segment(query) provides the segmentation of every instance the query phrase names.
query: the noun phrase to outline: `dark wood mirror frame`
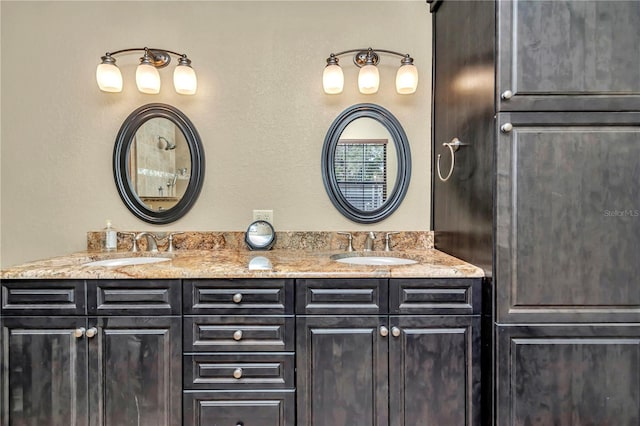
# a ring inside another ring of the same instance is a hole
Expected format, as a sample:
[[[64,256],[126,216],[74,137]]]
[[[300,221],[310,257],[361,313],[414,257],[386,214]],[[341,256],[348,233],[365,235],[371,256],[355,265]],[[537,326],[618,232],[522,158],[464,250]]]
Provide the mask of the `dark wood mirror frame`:
[[[362,103],[351,106],[341,113],[333,122],[325,138],[322,153],[322,175],[325,188],[334,206],[346,217],[355,222],[362,223],[375,223],[383,220],[389,216],[398,208],[407,192],[411,174],[411,160],[410,149],[407,137],[399,121],[387,109],[375,104]],[[393,140],[397,156],[397,171],[396,180],[393,188],[383,205],[378,209],[367,211],[356,208],[346,199],[338,185],[334,166],[336,149],[342,133],[349,124],[355,120],[363,117],[368,117],[381,123],[389,132]]]
[[[195,127],[187,117],[179,110],[169,105],[158,103],[153,103],[142,106],[131,113],[124,122],[120,129],[115,142],[113,157],[113,169],[116,186],[120,196],[126,206],[135,216],[144,221],[153,224],[166,224],[174,222],[184,216],[193,206],[198,197],[203,185],[205,166],[204,153],[200,137]],[[174,207],[159,211],[149,209],[140,199],[132,185],[131,179],[129,175],[129,156],[132,142],[137,131],[143,124],[153,118],[164,118],[171,121],[184,135],[190,151],[191,169],[191,176],[184,194]]]

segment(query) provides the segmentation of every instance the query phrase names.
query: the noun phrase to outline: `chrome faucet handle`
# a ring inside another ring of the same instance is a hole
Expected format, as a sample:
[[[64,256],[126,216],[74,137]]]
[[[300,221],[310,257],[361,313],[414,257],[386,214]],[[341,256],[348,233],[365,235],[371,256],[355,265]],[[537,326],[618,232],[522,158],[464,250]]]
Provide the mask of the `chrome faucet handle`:
[[[387,251],[391,251],[390,243],[391,237],[391,235],[398,234],[399,232],[400,231],[397,231],[393,232],[387,232],[385,235],[385,246],[384,251],[389,252]]]
[[[138,248],[137,244],[136,235],[134,232],[117,232],[122,235],[130,236],[132,241],[132,245],[131,252],[138,252]]]
[[[173,242],[174,236],[182,234],[184,234],[184,232],[171,232],[168,237],[169,245],[167,251],[168,252],[173,252],[175,249],[174,245],[173,247]]]
[[[142,237],[146,237],[147,245],[146,251],[157,252],[158,252],[157,242],[157,238],[155,234],[145,231],[140,233],[135,237],[135,241],[139,241]]]
[[[353,238],[351,233],[347,232],[337,232],[337,234],[343,235],[347,236],[348,240],[348,244],[346,250],[348,252],[352,252],[354,251],[352,243]]]

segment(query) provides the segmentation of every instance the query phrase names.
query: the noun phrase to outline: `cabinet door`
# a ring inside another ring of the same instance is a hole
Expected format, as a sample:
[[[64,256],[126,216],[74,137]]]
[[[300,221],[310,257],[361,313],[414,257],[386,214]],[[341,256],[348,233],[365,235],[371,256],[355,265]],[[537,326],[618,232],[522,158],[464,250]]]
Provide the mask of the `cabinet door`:
[[[395,426],[434,425],[480,425],[480,320],[479,316],[430,316],[398,317],[392,316],[390,320],[391,329],[389,357],[390,413],[390,425]]]
[[[86,327],[86,318],[53,317],[34,317],[11,318],[3,317],[2,322],[2,356],[3,360],[1,386],[1,425],[17,425],[88,426],[87,409],[87,351],[86,338],[74,336],[76,331]]]
[[[388,337],[381,336],[380,326],[387,326],[387,317],[371,316],[345,317],[310,317],[300,316],[297,322],[297,425],[314,426],[358,425],[384,426],[388,424]]]
[[[564,0],[544,1],[514,0],[497,2],[499,29],[499,73],[498,77],[499,93],[512,92],[510,99],[498,98],[500,111],[628,111],[640,109],[640,46],[638,32],[640,25],[640,3],[636,0],[598,1]]]
[[[640,424],[640,325],[619,325],[612,324],[596,326],[497,326],[497,426],[526,425],[601,425],[634,426]]]
[[[181,423],[181,386],[182,380],[181,355],[181,321],[179,317],[100,317],[89,321],[89,326],[97,328],[97,334],[89,340],[90,401],[91,425],[114,425],[123,426],[132,425],[173,426]]]
[[[496,239],[497,311],[498,323],[531,322],[640,322],[640,287],[637,280],[640,275],[640,184],[640,113],[599,114],[595,113],[532,113],[528,114],[501,114],[499,125],[509,122],[514,126],[512,132],[500,134],[497,147]]]

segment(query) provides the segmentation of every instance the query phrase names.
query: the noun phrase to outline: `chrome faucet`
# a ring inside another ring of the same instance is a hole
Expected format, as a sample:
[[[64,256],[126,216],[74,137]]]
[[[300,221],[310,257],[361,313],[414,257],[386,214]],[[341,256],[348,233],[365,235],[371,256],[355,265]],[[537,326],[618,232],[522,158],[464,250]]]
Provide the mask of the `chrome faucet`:
[[[372,251],[373,249],[374,240],[376,239],[374,232],[369,232],[366,238],[364,248],[363,250],[366,251]]]
[[[158,252],[157,242],[157,238],[155,234],[148,232],[145,231],[138,234],[135,238],[136,242],[140,240],[142,237],[146,237],[147,244],[146,251],[154,252]]]

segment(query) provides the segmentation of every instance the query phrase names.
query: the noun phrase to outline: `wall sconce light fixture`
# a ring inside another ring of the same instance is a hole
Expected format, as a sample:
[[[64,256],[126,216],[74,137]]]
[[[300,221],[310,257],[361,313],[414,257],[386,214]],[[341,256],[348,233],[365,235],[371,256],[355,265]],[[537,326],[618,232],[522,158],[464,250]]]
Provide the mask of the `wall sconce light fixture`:
[[[169,50],[150,48],[130,48],[107,53],[101,57],[102,62],[97,67],[96,76],[98,85],[101,90],[107,92],[121,92],[123,84],[121,72],[115,63],[114,55],[130,52],[140,51],[144,52],[136,71],[136,82],[139,92],[151,94],[159,94],[161,83],[158,68],[166,67],[171,61],[171,55],[178,56],[178,62],[173,75],[174,86],[177,93],[187,95],[195,95],[197,88],[197,80],[196,75],[186,54],[180,54]]]
[[[323,73],[323,87],[326,94],[338,94],[343,91],[344,81],[344,77],[343,72],[339,64],[338,56],[351,53],[355,53],[353,60],[354,64],[360,68],[358,79],[358,85],[360,93],[365,94],[373,94],[378,91],[379,83],[379,74],[377,66],[379,59],[378,53],[384,53],[398,56],[402,58],[401,65],[396,74],[396,91],[400,94],[412,94],[416,92],[418,81],[418,74],[417,69],[413,64],[413,59],[410,55],[388,50],[367,48],[369,49],[353,49],[330,55]]]

